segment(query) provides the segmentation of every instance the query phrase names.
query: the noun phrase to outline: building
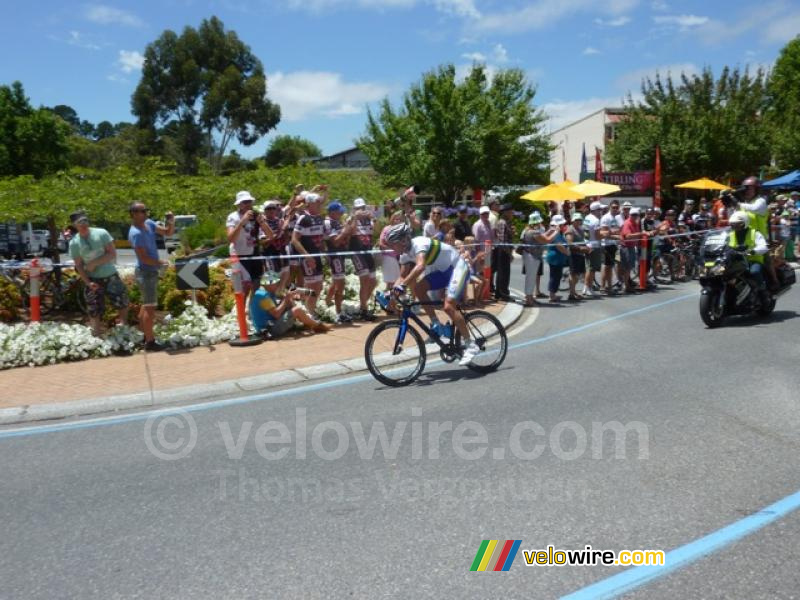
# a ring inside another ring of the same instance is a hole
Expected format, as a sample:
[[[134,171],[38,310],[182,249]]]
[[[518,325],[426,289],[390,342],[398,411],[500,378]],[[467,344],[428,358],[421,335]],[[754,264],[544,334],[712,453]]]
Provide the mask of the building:
[[[551,181],[560,182],[566,179],[577,182],[595,178],[596,149],[600,151],[605,182],[618,185],[623,189],[617,196],[623,197],[639,207],[652,206],[653,199],[654,177],[653,171],[631,172],[611,172],[605,162],[606,145],[615,139],[617,125],[625,118],[626,109],[605,107],[555,131],[550,134],[550,142],[554,149],[550,152]],[[581,166],[584,149],[586,157],[586,170],[582,173]]]
[[[368,157],[357,147],[353,147],[328,156],[311,159],[310,162],[314,164],[321,169],[370,169],[371,165]]]
[[[581,180],[581,159],[584,146],[586,151],[587,165],[587,170],[593,174],[595,162],[595,148],[601,149],[601,157],[605,155],[606,143],[614,139],[616,124],[625,116],[625,109],[607,107],[599,110],[555,131],[550,134],[550,143],[554,148],[550,154],[551,180],[555,182],[563,181],[565,171],[568,179],[577,182]]]

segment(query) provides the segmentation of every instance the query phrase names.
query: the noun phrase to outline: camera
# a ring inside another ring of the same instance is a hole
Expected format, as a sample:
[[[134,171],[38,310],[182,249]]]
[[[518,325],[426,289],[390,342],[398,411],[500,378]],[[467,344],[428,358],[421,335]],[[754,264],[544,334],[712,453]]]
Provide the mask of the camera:
[[[289,292],[297,292],[303,296],[308,297],[313,297],[317,294],[315,291],[308,288],[298,287],[293,284],[289,287]]]

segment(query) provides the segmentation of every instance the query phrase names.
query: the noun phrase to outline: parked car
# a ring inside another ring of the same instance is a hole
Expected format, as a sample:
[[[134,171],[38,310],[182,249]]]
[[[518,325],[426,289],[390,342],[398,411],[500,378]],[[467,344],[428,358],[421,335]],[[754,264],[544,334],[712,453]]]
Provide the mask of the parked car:
[[[174,250],[180,246],[180,234],[182,230],[197,223],[198,220],[196,215],[175,215],[175,230],[172,236],[165,236],[165,248],[170,252]]]

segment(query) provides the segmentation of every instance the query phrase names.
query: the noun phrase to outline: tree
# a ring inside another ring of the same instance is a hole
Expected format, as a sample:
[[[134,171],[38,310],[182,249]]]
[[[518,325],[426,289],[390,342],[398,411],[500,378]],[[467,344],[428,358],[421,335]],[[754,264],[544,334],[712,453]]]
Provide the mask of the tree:
[[[264,159],[267,166],[272,167],[279,167],[297,164],[302,158],[317,157],[322,155],[321,150],[312,142],[298,136],[279,135],[272,140],[267,151]]]
[[[394,110],[387,99],[382,102],[376,114],[368,110],[367,130],[357,143],[369,158],[374,168],[394,185],[414,183],[434,192],[438,201],[452,204],[467,188],[546,182],[548,178],[547,160],[550,146],[542,130],[544,115],[532,105],[536,90],[526,82],[524,74],[519,69],[501,70],[490,81],[484,66],[476,64],[463,81],[457,79],[454,65],[446,65],[426,74],[404,96],[401,108]]]
[[[62,118],[65,121],[77,132],[80,130],[80,120],[75,109],[67,105],[57,105],[50,109],[55,114]]]
[[[233,31],[226,31],[222,22],[216,17],[203,21],[197,30],[187,26],[180,36],[168,29],[146,48],[142,77],[132,97],[132,112],[138,117],[140,126],[154,131],[157,125],[175,122],[174,135],[181,154],[181,171],[188,173],[196,173],[199,154],[205,149],[210,163],[218,170],[228,144],[234,137],[245,146],[251,145],[279,123],[281,109],[266,98],[266,79],[262,64]]]
[[[629,94],[626,104],[627,116],[617,126],[614,140],[606,150],[606,160],[612,167],[627,170],[653,169],[655,146],[660,145],[665,173],[665,188],[678,181],[703,176],[726,180],[730,178],[737,179],[749,173],[757,173],[760,167],[768,163],[770,158],[768,131],[763,118],[766,100],[764,73],[760,68],[754,75],[725,67],[716,81],[708,67],[699,75],[682,74],[676,82],[669,73],[665,79],[658,73],[654,79],[647,78],[642,81],[642,101],[634,102]]]
[[[114,126],[110,121],[104,120],[97,124],[95,128],[94,135],[97,140],[102,140],[111,137],[115,135],[115,130]]]
[[[33,109],[20,82],[15,82],[10,86],[0,86],[0,175],[33,175],[37,178],[66,166],[69,149],[67,142],[70,132],[70,126],[63,120],[47,109]]]
[[[772,147],[778,168],[785,170],[800,168],[800,35],[788,43],[781,51],[771,72],[767,88],[768,98],[767,119],[770,125],[773,143]]]

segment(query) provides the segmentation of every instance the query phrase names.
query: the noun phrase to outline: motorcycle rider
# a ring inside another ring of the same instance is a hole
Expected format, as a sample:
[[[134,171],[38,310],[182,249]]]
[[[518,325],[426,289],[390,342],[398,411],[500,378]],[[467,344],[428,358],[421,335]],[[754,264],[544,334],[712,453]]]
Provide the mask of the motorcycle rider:
[[[758,194],[758,190],[760,182],[758,178],[754,176],[748,176],[742,183],[744,198],[738,202],[738,210],[746,212],[751,226],[761,234],[764,240],[769,239],[769,214],[767,201],[762,195]],[[770,288],[774,290],[778,289],[779,284],[772,260],[768,252],[767,252],[763,259],[763,269],[766,273],[769,280]]]
[[[750,218],[746,212],[740,210],[735,212],[729,220],[730,230],[728,244],[735,249],[743,249],[747,251],[751,277],[757,282],[760,295],[765,295],[764,284],[764,269],[765,257],[768,253],[768,247],[766,239],[763,234],[754,227],[751,227]]]

